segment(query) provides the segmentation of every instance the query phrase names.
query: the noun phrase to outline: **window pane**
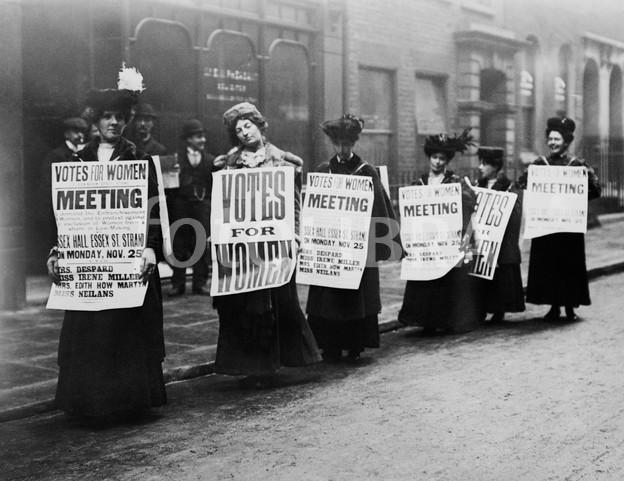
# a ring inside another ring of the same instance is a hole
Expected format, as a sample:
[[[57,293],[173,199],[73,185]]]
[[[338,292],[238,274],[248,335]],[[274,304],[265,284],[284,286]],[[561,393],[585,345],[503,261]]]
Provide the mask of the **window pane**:
[[[206,123],[206,129],[213,134],[209,140],[216,153],[226,152],[231,146],[223,127],[222,115],[230,106],[243,101],[257,103],[259,87],[258,76],[258,64],[253,45],[247,36],[224,32],[220,32],[212,40],[208,46],[209,50],[203,53],[203,88],[204,107],[203,118]]]
[[[266,74],[266,114],[269,125],[268,139],[280,148],[291,152],[302,157],[307,167],[312,161],[311,156],[309,114],[309,65],[305,48],[300,45],[288,43],[279,43],[273,48],[270,59],[267,63]]]
[[[360,69],[360,115],[365,121],[365,128],[369,129],[392,130],[392,102],[393,96],[392,73],[387,71],[368,69]]]
[[[180,26],[166,23],[154,22],[146,25],[140,30],[137,40],[132,49],[132,58],[145,79],[146,91],[142,96],[142,100],[151,103],[158,111],[167,110],[177,112],[193,111],[195,105],[196,83],[194,56],[188,33]]]
[[[389,154],[391,147],[391,136],[387,134],[373,134],[367,133],[362,135],[356,144],[354,151],[364,160],[370,164],[377,166],[382,165],[388,165],[389,158]]]
[[[419,134],[435,134],[447,131],[446,116],[446,98],[444,86],[444,79],[426,78],[416,78],[416,121],[417,129]]]
[[[535,147],[534,124],[534,109],[526,107],[521,110],[522,118],[522,126],[525,133],[521,138],[522,146],[522,151],[533,151]]]

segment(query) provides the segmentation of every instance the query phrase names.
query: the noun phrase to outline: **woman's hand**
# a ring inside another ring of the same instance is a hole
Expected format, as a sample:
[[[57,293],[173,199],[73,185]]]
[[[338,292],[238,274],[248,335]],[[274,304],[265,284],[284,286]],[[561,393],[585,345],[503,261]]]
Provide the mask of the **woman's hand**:
[[[141,258],[141,272],[140,277],[143,283],[146,284],[156,268],[156,258],[154,250],[151,248],[145,248],[142,253]]]
[[[219,155],[219,156],[215,158],[213,162],[214,170],[222,170],[225,165],[227,161],[227,156],[225,155]]]
[[[58,259],[58,255],[50,255],[48,258],[46,263],[48,272],[48,276],[52,279],[55,284],[59,284],[60,282],[59,272]]]

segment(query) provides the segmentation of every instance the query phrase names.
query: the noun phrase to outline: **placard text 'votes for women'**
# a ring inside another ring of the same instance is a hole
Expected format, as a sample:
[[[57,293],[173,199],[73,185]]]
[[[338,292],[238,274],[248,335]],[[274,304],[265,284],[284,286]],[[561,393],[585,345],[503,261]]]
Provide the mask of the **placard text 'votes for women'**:
[[[295,243],[294,180],[294,169],[289,167],[272,167],[267,168],[224,170],[213,174],[211,225],[211,245],[213,264],[211,295],[216,296],[247,292],[284,285],[290,280],[294,272],[296,247]]]
[[[52,199],[57,225],[60,284],[52,286],[47,308],[59,309],[96,311],[107,309],[141,306],[147,289],[140,279],[140,257],[146,244],[148,197],[148,161],[114,161],[110,162],[73,162],[52,164]]]
[[[309,173],[301,220],[301,231],[302,243],[298,263],[297,282],[307,284],[346,289],[358,289],[367,259],[369,237],[369,232],[374,196],[372,178],[365,176],[318,173]]]

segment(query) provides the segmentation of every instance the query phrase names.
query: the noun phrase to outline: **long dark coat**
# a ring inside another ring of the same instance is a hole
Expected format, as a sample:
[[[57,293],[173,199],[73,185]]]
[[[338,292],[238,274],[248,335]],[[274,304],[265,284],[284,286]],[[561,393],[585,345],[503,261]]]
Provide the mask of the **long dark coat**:
[[[522,215],[522,191],[515,190],[510,179],[501,170],[498,174],[492,189],[498,191],[511,191],[518,195],[513,209],[502,241],[494,277],[491,282],[486,282],[484,298],[486,312],[521,312],[525,310],[524,293],[520,267],[521,259],[519,244],[519,239]],[[478,183],[479,187],[487,188],[487,179],[480,179]]]
[[[144,302],[141,307],[95,311],[66,311],[61,332],[58,355],[59,376],[56,394],[57,407],[69,414],[88,416],[100,416],[137,411],[166,403],[166,394],[163,376],[162,363],[165,356],[161,286],[157,268],[150,280]],[[157,184],[155,171],[151,158],[136,150],[134,144],[122,138],[111,156],[112,161],[137,160],[150,160],[148,194],[150,198],[157,196]],[[159,225],[149,225],[147,245],[155,250],[158,258],[162,258],[162,241]],[[86,162],[97,161],[98,141],[93,141],[77,154],[77,159]],[[150,214],[150,218],[158,218],[157,204]]]
[[[438,279],[426,281],[407,281],[402,306],[399,313],[399,321],[406,325],[423,327],[429,329],[441,329],[456,332],[465,332],[475,329],[484,318],[485,314],[483,303],[483,280],[469,275],[470,265],[462,262],[459,266],[452,268],[450,272]],[[446,170],[442,183],[460,183],[462,187],[462,233],[466,233],[475,204],[476,196],[473,190],[451,171]],[[428,185],[428,174],[424,174],[413,185]]]
[[[556,233],[532,239],[531,245],[526,299],[528,303],[575,307],[591,304],[588,282],[585,254],[585,238],[583,233]],[[601,189],[598,179],[593,169],[582,159],[565,154],[561,156],[552,155],[548,158],[540,157],[534,161],[532,165],[585,166],[588,170],[588,200],[600,197]],[[526,188],[528,172],[526,172],[518,179],[518,187]]]
[[[358,289],[342,289],[310,285],[306,310],[311,327],[322,350],[336,352],[343,349],[360,352],[367,348],[379,347],[378,315],[381,311],[379,272],[376,262],[380,260],[387,260],[389,252],[384,251],[382,244],[375,243],[375,250],[369,249],[368,257],[361,281]],[[318,172],[371,177],[373,181],[374,199],[371,217],[375,219],[387,219],[392,221],[396,219],[391,202],[381,183],[377,170],[372,166],[363,162],[359,156],[354,154],[346,163],[339,162],[336,156],[319,167]],[[381,238],[387,233],[381,221],[370,228],[369,243],[373,243],[376,237]]]
[[[307,365],[322,360],[316,342],[300,306],[296,285],[295,275],[290,282],[280,287],[223,296],[214,297],[213,303],[219,314],[219,332],[215,366],[216,373],[234,375],[270,375],[283,366],[291,367]],[[289,160],[293,155],[266,143],[266,160],[256,168],[286,166],[295,167]],[[301,169],[297,168],[295,179],[295,231],[298,232],[301,186]],[[242,162],[240,149],[227,156],[225,168],[230,169],[250,168]]]
[[[177,158],[180,168],[179,179],[180,183],[179,188],[170,190],[168,201],[170,208],[170,219],[172,223],[187,218],[197,220],[202,226],[208,238],[210,234],[210,225],[212,178],[214,156],[202,150],[200,163],[194,167],[189,161],[187,147],[178,152]],[[196,233],[194,227],[184,222],[179,227],[173,240],[173,251],[175,258],[179,261],[186,261],[192,256],[196,246]],[[208,279],[210,256],[207,247],[193,267],[192,281],[193,289],[202,289]],[[183,291],[186,283],[186,268],[173,266],[172,286]]]
[[[47,153],[42,162],[42,167],[40,175],[38,197],[41,201],[40,208],[38,213],[41,239],[42,244],[45,248],[47,252],[51,245],[55,245],[57,241],[57,234],[51,195],[51,167],[53,163],[67,162],[72,160],[74,153],[69,147],[65,141],[64,143]]]

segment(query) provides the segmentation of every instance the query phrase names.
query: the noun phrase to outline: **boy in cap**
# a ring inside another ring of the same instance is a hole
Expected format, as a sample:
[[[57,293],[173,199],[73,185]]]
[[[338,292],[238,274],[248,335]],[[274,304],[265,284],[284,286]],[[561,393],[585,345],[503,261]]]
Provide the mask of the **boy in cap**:
[[[214,156],[205,151],[206,137],[205,130],[201,122],[196,119],[189,119],[183,125],[182,138],[185,142],[185,147],[178,152],[179,176],[179,187],[173,196],[171,202],[172,222],[183,219],[193,219],[199,222],[205,230],[207,238],[210,234],[210,222],[212,178]],[[196,243],[194,228],[187,223],[182,223],[176,232],[173,241],[173,253],[177,262],[184,262],[194,254]],[[205,286],[208,278],[209,258],[209,251],[204,244],[199,260],[193,265],[192,286],[192,294],[203,295],[210,295]],[[173,298],[185,294],[186,268],[173,266],[172,289],[168,295]]]

